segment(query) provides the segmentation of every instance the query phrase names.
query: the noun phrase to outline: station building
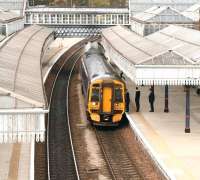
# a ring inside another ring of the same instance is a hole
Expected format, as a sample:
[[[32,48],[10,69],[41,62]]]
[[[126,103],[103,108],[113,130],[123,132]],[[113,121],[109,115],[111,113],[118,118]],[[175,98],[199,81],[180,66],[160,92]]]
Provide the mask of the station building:
[[[171,7],[163,6],[155,6],[148,9],[143,12],[137,14],[131,17],[131,29],[138,34],[142,36],[145,36],[160,30],[170,25],[178,25],[194,29],[198,29],[199,25],[198,26],[199,23],[195,21],[190,18],[185,16],[175,9]]]
[[[183,15],[190,18],[191,19],[193,19],[193,21],[199,23],[200,16],[199,12],[200,14],[200,3],[196,4],[195,4],[184,11],[182,13]]]
[[[130,2],[131,16],[132,16],[141,12],[143,12],[148,9],[154,6],[169,6],[175,8],[176,10],[183,11],[190,7],[196,3],[199,3],[199,0],[130,0]]]

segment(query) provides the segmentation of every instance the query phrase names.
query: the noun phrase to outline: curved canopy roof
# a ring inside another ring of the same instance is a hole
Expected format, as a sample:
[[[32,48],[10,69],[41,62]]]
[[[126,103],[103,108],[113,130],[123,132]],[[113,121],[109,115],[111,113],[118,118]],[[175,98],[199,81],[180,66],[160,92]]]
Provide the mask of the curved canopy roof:
[[[102,35],[103,38],[102,43],[105,47],[106,53],[127,76],[140,85],[142,84],[151,85],[153,83],[159,85],[167,84],[178,85],[186,85],[190,84],[195,85],[200,85],[200,32],[196,30],[189,29],[177,26],[170,26],[160,31],[146,37],[142,37],[132,32],[128,29],[123,27],[118,26],[103,30]]]
[[[46,103],[45,94],[43,88],[43,84],[41,72],[41,58],[43,54],[43,48],[46,41],[53,31],[43,27],[35,26],[31,26],[26,28],[18,33],[7,42],[0,50],[0,90],[15,98],[19,100],[30,104],[34,107],[45,107]]]
[[[140,36],[126,28],[119,26],[106,29],[102,32],[104,38],[112,44],[112,47],[134,64],[136,65],[143,64],[147,61],[152,60],[150,64],[161,64],[176,65],[195,64],[199,63],[200,57],[200,34],[198,31],[177,26],[171,26],[144,38]],[[160,56],[162,56],[162,61],[156,61],[155,58]],[[173,57],[173,61],[169,59],[170,56]]]
[[[174,26],[172,25],[160,31],[146,37],[150,40],[152,40],[166,46],[170,49],[189,60],[193,64],[200,64],[200,33],[199,31],[187,28],[185,28],[178,26]]]

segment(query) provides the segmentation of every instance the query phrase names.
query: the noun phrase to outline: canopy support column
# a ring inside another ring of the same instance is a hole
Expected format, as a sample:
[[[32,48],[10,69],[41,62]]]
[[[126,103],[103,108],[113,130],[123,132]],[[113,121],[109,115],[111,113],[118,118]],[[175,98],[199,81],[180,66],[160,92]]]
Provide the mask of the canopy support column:
[[[164,112],[168,113],[169,112],[168,101],[168,85],[165,85],[165,103]]]
[[[190,133],[190,86],[186,86],[186,109],[185,124],[185,133]]]

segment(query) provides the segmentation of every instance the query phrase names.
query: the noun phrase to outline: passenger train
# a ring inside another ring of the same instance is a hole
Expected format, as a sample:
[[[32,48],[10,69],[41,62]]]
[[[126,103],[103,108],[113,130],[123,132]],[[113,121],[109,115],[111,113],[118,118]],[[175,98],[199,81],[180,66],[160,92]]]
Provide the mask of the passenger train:
[[[125,96],[126,86],[124,82],[107,62],[105,57],[98,47],[91,47],[85,54],[81,62],[80,71],[82,82],[82,92],[85,98],[86,111],[88,119],[90,120],[93,125],[108,126],[113,126],[117,125],[122,121],[122,117],[125,111]]]

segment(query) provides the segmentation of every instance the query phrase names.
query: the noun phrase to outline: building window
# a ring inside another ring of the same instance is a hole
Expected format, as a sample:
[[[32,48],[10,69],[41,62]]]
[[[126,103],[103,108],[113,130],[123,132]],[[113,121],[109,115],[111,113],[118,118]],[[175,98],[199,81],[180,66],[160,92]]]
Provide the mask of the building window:
[[[45,20],[44,18],[45,21],[44,22],[45,24],[49,23],[49,16],[50,15],[46,14],[44,16]]]
[[[57,24],[62,24],[62,14],[57,14]]]
[[[51,24],[55,24],[56,19],[56,15],[55,14],[51,14]]]
[[[73,21],[73,18],[74,20],[73,14],[70,14],[69,17],[69,24],[75,23]]]
[[[92,24],[92,15],[90,14],[88,14],[88,24]]]
[[[119,24],[123,24],[123,15],[118,15],[118,22]]]
[[[113,14],[112,15],[112,24],[117,24],[117,15]]]
[[[75,24],[80,24],[80,14],[75,14]]]
[[[31,16],[28,12],[26,15],[26,23],[31,23],[30,18],[31,20]]]
[[[32,14],[32,23],[38,23],[37,20],[38,14]]]
[[[86,14],[82,14],[81,17],[81,22],[82,24],[86,24]]]
[[[64,24],[68,24],[69,18],[68,14],[64,14],[63,17],[63,22]]]
[[[39,24],[42,24],[43,22],[43,14],[40,14],[38,15],[39,19]]]
[[[108,14],[106,16],[106,24],[111,24],[111,16],[112,15]]]

